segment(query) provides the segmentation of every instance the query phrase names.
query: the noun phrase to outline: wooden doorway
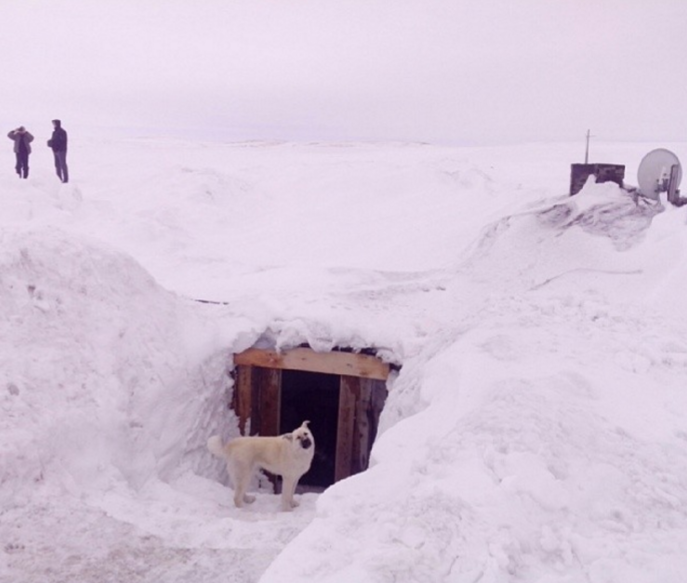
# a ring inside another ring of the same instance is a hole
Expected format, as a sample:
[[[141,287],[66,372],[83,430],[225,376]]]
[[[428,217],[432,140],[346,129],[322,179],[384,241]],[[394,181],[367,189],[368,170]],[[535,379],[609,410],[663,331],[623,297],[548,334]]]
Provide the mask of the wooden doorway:
[[[339,413],[340,386],[339,377],[328,374],[291,370],[283,370],[281,376],[282,380],[281,389],[280,433],[287,432],[297,427],[305,420],[310,420],[309,426],[316,440],[316,452],[310,471],[300,479],[303,484],[314,487],[326,487],[335,482],[337,433]]]
[[[326,353],[317,353],[308,348],[296,348],[282,353],[259,349],[250,349],[234,356],[236,384],[233,397],[232,406],[238,416],[241,433],[255,435],[277,435],[290,431],[308,419],[316,441],[316,452],[311,470],[300,480],[303,485],[318,488],[324,488],[339,480],[368,469],[369,456],[377,431],[379,418],[387,396],[386,381],[390,372],[390,366],[371,355],[339,351]]]

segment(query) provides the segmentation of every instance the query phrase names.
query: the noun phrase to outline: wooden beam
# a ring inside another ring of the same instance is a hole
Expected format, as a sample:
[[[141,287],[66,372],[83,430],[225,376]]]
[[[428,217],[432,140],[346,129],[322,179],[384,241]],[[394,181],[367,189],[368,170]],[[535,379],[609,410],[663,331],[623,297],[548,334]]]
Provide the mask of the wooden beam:
[[[246,435],[247,424],[251,419],[252,403],[253,367],[247,366],[238,368],[235,378],[235,384],[232,401],[232,407],[239,419],[239,430],[242,435]]]
[[[370,437],[371,431],[369,419],[369,411],[371,404],[371,398],[373,383],[378,383],[379,381],[367,379],[360,379],[360,395],[355,404],[356,408],[353,436],[351,467],[351,474],[355,474],[365,470],[369,464],[369,451],[371,447]]]
[[[351,465],[351,474],[355,474],[366,470],[369,465],[369,458],[373,443],[376,438],[380,415],[387,396],[387,390],[384,382],[374,379],[359,379],[359,395],[356,402],[355,425],[354,429]]]
[[[391,367],[374,356],[345,352],[336,352],[319,353],[307,348],[296,348],[282,352],[270,350],[252,348],[234,355],[234,365],[254,366],[279,369],[304,371],[328,374],[342,375],[383,380],[388,378]]]
[[[360,387],[361,381],[360,377],[342,376],[340,380],[339,407],[336,447],[335,470],[335,482],[351,476],[354,451],[356,403],[360,395]]]
[[[280,434],[281,392],[281,371],[276,369],[262,369],[258,375],[259,381],[258,391],[259,391],[258,403],[260,423],[259,432],[260,436],[275,436]]]

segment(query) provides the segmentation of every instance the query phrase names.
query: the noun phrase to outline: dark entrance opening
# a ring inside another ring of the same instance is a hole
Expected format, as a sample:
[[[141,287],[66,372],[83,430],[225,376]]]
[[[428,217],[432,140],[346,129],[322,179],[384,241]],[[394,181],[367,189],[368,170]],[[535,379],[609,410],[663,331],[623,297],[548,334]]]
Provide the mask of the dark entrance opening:
[[[232,395],[231,407],[238,417],[239,429],[242,435],[274,436],[292,431],[308,419],[317,444],[311,470],[300,479],[299,485],[311,490],[321,490],[338,481],[366,470],[369,465],[369,457],[377,432],[380,417],[387,395],[387,382],[392,366],[369,354],[340,350],[319,354],[308,347],[298,347],[280,352],[268,349],[252,348],[234,355],[234,370],[235,388]]]
[[[320,488],[324,488],[335,482],[335,472],[339,407],[340,377],[335,375],[293,370],[282,370],[281,389],[280,433],[286,433],[301,425],[304,420],[310,420],[309,426],[315,438],[316,446],[313,462],[310,469],[299,481],[299,485]]]

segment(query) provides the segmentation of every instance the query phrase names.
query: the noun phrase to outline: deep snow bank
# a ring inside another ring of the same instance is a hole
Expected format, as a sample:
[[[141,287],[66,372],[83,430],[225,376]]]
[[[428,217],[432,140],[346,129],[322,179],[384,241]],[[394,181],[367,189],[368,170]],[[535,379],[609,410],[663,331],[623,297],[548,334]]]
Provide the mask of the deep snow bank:
[[[186,302],[160,288],[133,259],[94,242],[67,236],[61,231],[46,230],[3,233],[0,255],[0,424],[3,469],[0,496],[3,505],[17,504],[37,486],[58,485],[76,493],[89,489],[107,489],[119,484],[136,490],[153,476],[167,478],[185,466],[197,469],[204,461],[203,444],[218,415],[226,411],[227,385],[226,354],[218,354],[212,342],[216,339],[196,305],[191,312]]]
[[[593,185],[572,199],[563,195],[570,156],[552,147],[484,152],[412,147],[349,148],[277,146],[163,147],[157,142],[139,148],[129,144],[88,149],[90,176],[66,189],[36,174],[32,181],[5,182],[3,226],[57,224],[75,238],[50,230],[2,234],[0,257],[0,463],[4,480],[0,485],[0,581],[256,581],[270,562],[313,518],[317,496],[304,495],[297,513],[277,514],[272,495],[261,495],[248,513],[235,510],[203,443],[226,413],[225,353],[250,346],[262,333],[281,348],[305,341],[324,350],[334,345],[379,346],[403,364],[402,374],[392,382],[371,471],[336,485],[318,500],[318,517],[264,575],[266,580],[554,582],[681,581],[685,543],[685,353],[685,208],[656,214],[606,185]],[[228,303],[215,308],[192,307],[164,291],[133,261],[79,235],[93,236],[131,254],[170,288]],[[351,238],[328,237],[333,222]],[[306,223],[302,238],[292,236],[293,225]]]
[[[444,334],[427,340],[425,352],[418,352],[395,383],[387,403],[385,428],[374,447],[372,469],[335,485],[318,499],[316,518],[268,569],[261,582],[436,581],[498,583],[509,581],[627,583],[679,582],[687,568],[683,545],[687,538],[687,442],[686,433],[687,310],[682,305],[654,306],[652,300],[685,279],[675,275],[684,269],[685,210],[669,209],[654,220],[653,233],[644,232],[656,212],[636,207],[625,195],[595,184],[581,198],[565,199],[503,219],[485,231],[451,281],[444,282]]]

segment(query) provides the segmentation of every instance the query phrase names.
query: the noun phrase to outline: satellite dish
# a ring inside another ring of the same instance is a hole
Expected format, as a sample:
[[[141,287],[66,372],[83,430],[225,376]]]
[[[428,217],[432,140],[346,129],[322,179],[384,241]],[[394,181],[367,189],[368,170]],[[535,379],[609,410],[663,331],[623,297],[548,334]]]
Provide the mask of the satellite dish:
[[[643,196],[657,200],[661,192],[668,192],[668,200],[672,201],[676,196],[682,176],[682,171],[680,163],[676,155],[672,152],[663,148],[658,148],[647,153],[640,163],[638,170],[638,181],[639,191]]]

